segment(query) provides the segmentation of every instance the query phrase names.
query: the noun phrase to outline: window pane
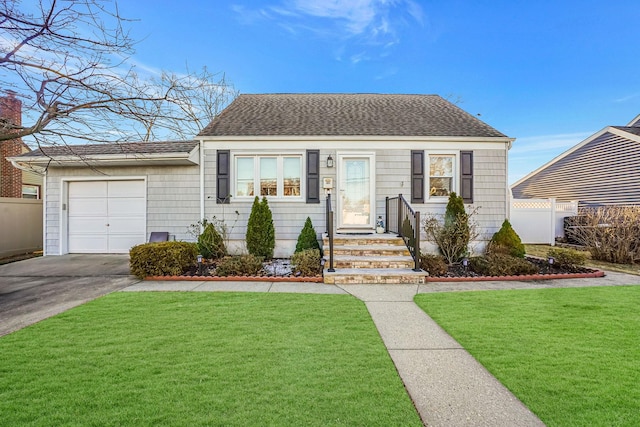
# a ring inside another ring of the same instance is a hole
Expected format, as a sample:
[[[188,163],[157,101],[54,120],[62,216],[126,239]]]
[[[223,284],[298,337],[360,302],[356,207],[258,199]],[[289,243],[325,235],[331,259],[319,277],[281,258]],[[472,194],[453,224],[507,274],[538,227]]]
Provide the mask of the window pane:
[[[254,196],[254,159],[250,157],[240,157],[236,159],[236,196]]]
[[[452,190],[453,180],[453,156],[430,156],[430,180],[429,184],[430,192],[429,191],[430,196],[448,196]]]
[[[283,165],[284,173],[283,171],[284,185],[284,196],[300,196],[301,186],[301,158],[297,157],[285,157],[283,160]]]
[[[260,158],[260,196],[277,196],[277,158]]]

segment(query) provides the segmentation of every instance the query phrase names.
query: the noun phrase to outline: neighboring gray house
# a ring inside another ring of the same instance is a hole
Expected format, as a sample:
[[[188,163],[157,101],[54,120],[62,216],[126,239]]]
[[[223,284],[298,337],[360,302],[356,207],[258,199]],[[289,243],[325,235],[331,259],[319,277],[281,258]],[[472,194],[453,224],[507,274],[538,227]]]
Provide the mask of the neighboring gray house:
[[[521,179],[511,186],[512,195],[515,199],[538,198],[554,198],[560,201],[578,201],[581,206],[590,205],[640,205],[640,116],[638,116],[626,126],[609,126],[596,133]]]
[[[223,219],[231,231],[232,250],[242,250],[246,224],[255,195],[267,197],[273,214],[277,240],[275,257],[290,257],[307,216],[311,217],[316,231],[325,231],[325,193],[332,192],[337,232],[374,232],[377,216],[384,216],[384,198],[403,194],[417,211],[443,213],[451,190],[461,194],[466,202],[478,208],[478,221],[486,239],[498,230],[508,211],[507,155],[513,140],[437,95],[321,94],[267,94],[263,95],[241,95],[192,141],[118,144],[52,148],[35,151],[13,159],[17,163],[39,165],[46,169],[45,215],[46,219],[45,255],[54,255],[75,252],[126,252],[132,245],[146,241],[152,231],[167,231],[178,240],[192,240],[186,228],[204,217]]]

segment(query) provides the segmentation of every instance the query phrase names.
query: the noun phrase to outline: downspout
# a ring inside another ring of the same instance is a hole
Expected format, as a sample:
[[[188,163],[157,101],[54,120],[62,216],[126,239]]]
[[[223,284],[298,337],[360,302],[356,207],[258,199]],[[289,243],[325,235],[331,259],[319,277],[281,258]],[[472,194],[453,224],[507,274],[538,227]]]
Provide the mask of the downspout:
[[[200,221],[205,218],[205,193],[204,184],[205,186],[204,161],[205,157],[204,152],[204,141],[200,139],[199,144],[199,151],[200,149],[199,158],[199,163],[200,185],[200,218],[197,220]]]
[[[46,222],[47,216],[47,183],[48,175],[46,169],[43,174],[42,197],[42,201],[43,213],[42,218],[43,224],[42,247],[43,253],[43,257],[47,255],[46,238],[47,234],[47,220]]]
[[[511,210],[511,202],[512,198],[511,195],[511,191],[509,181],[509,169],[508,165],[509,155],[509,151],[512,147],[515,138],[509,140],[506,144],[506,155],[505,170],[505,174],[507,181],[506,192],[505,197],[506,195],[506,219],[511,220],[510,212]]]

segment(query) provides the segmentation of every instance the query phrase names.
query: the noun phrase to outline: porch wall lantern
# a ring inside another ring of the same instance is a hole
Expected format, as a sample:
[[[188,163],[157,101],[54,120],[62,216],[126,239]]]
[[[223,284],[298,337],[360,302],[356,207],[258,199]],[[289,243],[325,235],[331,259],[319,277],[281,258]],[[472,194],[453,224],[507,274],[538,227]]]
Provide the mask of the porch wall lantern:
[[[327,168],[333,168],[334,166],[334,160],[332,156],[330,154],[327,159]]]

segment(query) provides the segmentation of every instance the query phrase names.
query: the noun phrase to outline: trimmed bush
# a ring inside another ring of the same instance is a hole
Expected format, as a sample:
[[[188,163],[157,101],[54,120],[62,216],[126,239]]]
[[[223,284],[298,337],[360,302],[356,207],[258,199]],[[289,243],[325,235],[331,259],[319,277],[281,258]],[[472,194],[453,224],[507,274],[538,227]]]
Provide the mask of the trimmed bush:
[[[310,217],[307,217],[303,228],[298,238],[296,246],[295,253],[298,253],[308,249],[317,249],[319,252],[321,249],[314,229]]]
[[[317,249],[307,249],[296,253],[291,257],[292,271],[294,274],[308,277],[313,277],[321,274],[322,270],[320,251]]]
[[[248,254],[236,256],[228,256],[221,259],[216,266],[215,274],[218,276],[256,276],[262,271],[263,265],[263,258]]]
[[[217,230],[212,222],[207,222],[205,219],[204,225],[204,229],[197,239],[197,244],[199,252],[204,258],[214,260],[224,257],[227,253],[223,238]]]
[[[247,249],[249,253],[257,257],[262,257],[268,260],[272,259],[275,246],[275,229],[273,223],[272,213],[269,207],[266,197],[263,198],[261,203],[257,195],[253,203],[247,226],[246,239]]]
[[[551,248],[547,253],[547,258],[554,258],[554,266],[560,268],[568,270],[580,270],[582,266],[584,266],[586,259],[586,255],[583,253],[575,250],[559,248]]]
[[[420,268],[428,272],[432,276],[444,276],[448,271],[448,265],[443,256],[433,254],[420,254]]]
[[[135,246],[130,251],[130,273],[141,279],[150,276],[181,275],[197,263],[196,258],[198,254],[198,249],[195,243],[170,241],[164,242],[147,243]]]
[[[512,256],[520,258],[524,258],[525,252],[525,248],[521,241],[521,239],[512,227],[509,221],[505,219],[499,231],[493,235],[489,244],[488,253],[506,253]]]
[[[449,199],[446,207],[445,216],[445,226],[451,226],[461,215],[466,216],[466,211],[464,206],[464,202],[462,197],[457,195],[455,192],[450,192]]]
[[[518,275],[535,274],[539,272],[536,266],[522,258],[514,257],[509,255],[498,253],[495,253],[481,257],[472,257],[469,261],[469,266],[471,270],[481,275],[488,276],[499,276]]]

